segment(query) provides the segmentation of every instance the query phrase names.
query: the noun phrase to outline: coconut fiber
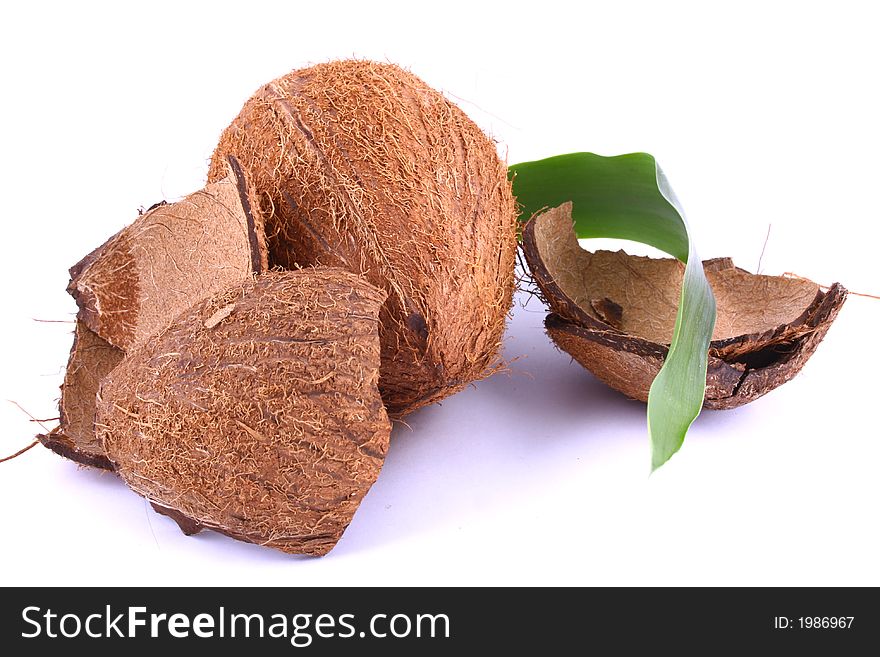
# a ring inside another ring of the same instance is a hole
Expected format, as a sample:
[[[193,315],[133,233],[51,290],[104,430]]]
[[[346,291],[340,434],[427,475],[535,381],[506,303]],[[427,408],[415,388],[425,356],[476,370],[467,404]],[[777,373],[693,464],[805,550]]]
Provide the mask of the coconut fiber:
[[[71,268],[68,289],[79,305],[74,343],[61,393],[59,427],[49,434],[39,437],[45,446],[80,463],[98,467],[109,467],[93,428],[96,394],[99,383],[128,351],[165,326],[178,313],[199,301],[266,269],[267,259],[262,219],[253,194],[239,165],[231,158],[225,162],[225,177],[176,203],[159,203]]]
[[[513,291],[516,213],[505,166],[498,157],[495,144],[455,105],[415,76],[394,65],[359,61],[338,61],[297,70],[260,88],[221,137],[212,162],[209,181],[223,177],[226,157],[234,155],[255,183],[266,220],[270,262],[286,268],[319,264],[338,266],[359,274],[389,294],[381,313],[382,358],[380,388],[389,412],[397,416],[439,400],[487,374],[496,360]]]
[[[390,425],[378,388],[380,356],[378,316],[386,294],[348,271],[322,267],[296,271],[268,273],[192,307],[133,352],[104,379],[98,398],[97,427],[111,462],[129,486],[179,522],[188,534],[207,526],[235,538],[295,553],[322,555],[334,547],[369,487],[377,478],[388,447]]]
[[[74,341],[62,387],[62,397],[59,405],[60,425],[49,434],[39,436],[41,443],[55,452],[82,464],[105,469],[112,469],[94,430],[95,398],[101,381],[123,358],[124,352],[108,343],[93,332],[81,321],[77,320],[74,336]]]

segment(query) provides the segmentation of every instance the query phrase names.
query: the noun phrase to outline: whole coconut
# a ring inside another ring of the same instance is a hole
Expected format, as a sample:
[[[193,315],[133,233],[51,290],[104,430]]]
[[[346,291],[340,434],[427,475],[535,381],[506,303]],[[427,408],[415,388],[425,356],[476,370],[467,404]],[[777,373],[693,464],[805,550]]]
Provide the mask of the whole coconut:
[[[266,220],[270,264],[288,268],[321,264],[346,268],[386,291],[389,298],[382,309],[380,391],[390,414],[398,416],[441,399],[488,373],[496,360],[513,291],[516,242],[516,212],[505,165],[499,159],[495,144],[455,105],[415,76],[397,66],[363,61],[335,61],[292,72],[260,88],[222,136],[212,159],[209,180],[223,178],[226,157],[236,156],[255,185]]]

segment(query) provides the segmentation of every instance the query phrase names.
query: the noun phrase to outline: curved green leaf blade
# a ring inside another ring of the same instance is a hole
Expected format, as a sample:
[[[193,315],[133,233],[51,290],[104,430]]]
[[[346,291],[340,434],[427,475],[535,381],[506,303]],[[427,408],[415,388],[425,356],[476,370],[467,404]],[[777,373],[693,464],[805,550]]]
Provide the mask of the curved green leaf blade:
[[[688,237],[688,257],[683,277],[679,305],[669,352],[663,366],[651,385],[648,401],[648,423],[652,454],[652,471],[664,464],[681,446],[687,431],[700,412],[704,398],[708,359],[708,350],[716,318],[716,302],[692,240]],[[658,189],[670,206],[676,210],[687,233],[687,225],[684,211],[661,169],[656,164],[656,177]]]
[[[514,165],[508,170],[515,175],[513,181],[514,193],[521,207],[520,220],[525,222],[536,212],[546,207],[555,207],[572,200],[575,230],[579,238],[611,238],[626,239],[651,245],[685,262],[688,258],[688,233],[681,214],[659,191],[656,160],[646,152],[607,157],[586,153],[573,153]]]
[[[527,221],[536,211],[572,200],[575,230],[579,238],[597,237],[626,239],[648,244],[664,251],[686,263],[676,321],[668,355],[650,390],[648,402],[648,425],[652,454],[652,471],[666,462],[681,446],[688,429],[700,412],[704,398],[709,345],[715,322],[715,300],[689,233],[684,213],[664,174],[651,155],[644,153],[605,157],[589,153],[574,153],[510,166],[514,194],[521,207],[520,221]]]

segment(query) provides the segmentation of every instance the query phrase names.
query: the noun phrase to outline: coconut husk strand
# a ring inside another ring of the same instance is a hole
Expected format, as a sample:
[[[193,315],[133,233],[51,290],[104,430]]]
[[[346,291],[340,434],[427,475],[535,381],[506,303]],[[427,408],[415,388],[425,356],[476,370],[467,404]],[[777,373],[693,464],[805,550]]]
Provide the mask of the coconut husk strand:
[[[238,159],[257,187],[266,219],[270,263],[287,268],[320,264],[342,267],[359,274],[390,295],[381,315],[382,361],[380,387],[389,412],[397,417],[446,397],[487,374],[496,362],[513,293],[517,214],[506,172],[493,142],[455,105],[414,75],[394,65],[360,61],[336,61],[291,72],[259,89],[222,135],[212,160],[209,181],[222,177],[225,158],[231,154]]]
[[[98,397],[97,427],[110,461],[129,486],[178,521],[189,534],[206,527],[244,541],[266,545],[286,552],[323,555],[336,544],[362,499],[378,475],[388,448],[390,425],[378,388],[380,357],[378,313],[387,295],[362,279],[344,270],[320,267],[297,271],[268,273],[186,310],[172,324],[131,353],[105,378]]]
[[[79,305],[75,338],[61,392],[59,426],[47,435],[37,436],[46,447],[81,464],[107,469],[111,467],[94,432],[95,396],[100,382],[122,358],[124,353],[161,328],[177,314],[194,303],[245,280],[268,267],[263,223],[255,195],[239,165],[232,157],[226,161],[226,177],[176,203],[159,203],[71,268],[69,290]]]
[[[544,324],[553,342],[608,385],[637,400],[646,401],[651,383],[663,364],[674,327],[684,267],[678,260],[632,256],[623,252],[587,251],[579,247],[571,217],[570,202],[532,217],[523,231],[523,252],[542,295],[551,311]],[[848,292],[837,282],[824,292],[817,283],[804,279],[752,274],[735,266],[728,257],[705,261],[703,266],[717,302],[717,318],[710,346],[704,408],[729,409],[748,403],[793,378],[813,354],[839,312]]]

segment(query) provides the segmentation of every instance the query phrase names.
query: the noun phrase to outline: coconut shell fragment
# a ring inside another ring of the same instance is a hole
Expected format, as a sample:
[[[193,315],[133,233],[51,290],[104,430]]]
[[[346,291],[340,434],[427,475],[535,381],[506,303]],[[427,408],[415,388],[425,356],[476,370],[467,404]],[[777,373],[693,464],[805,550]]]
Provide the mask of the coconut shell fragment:
[[[505,165],[498,158],[496,146],[457,106],[412,74],[394,65],[360,61],[335,61],[292,72],[260,88],[221,137],[213,157],[209,180],[222,178],[226,156],[235,155],[258,189],[266,218],[270,263],[286,268],[319,264],[342,267],[361,275],[390,294],[381,318],[382,363],[380,388],[390,413],[399,416],[441,399],[489,373],[496,362],[513,290],[517,216]]]
[[[199,304],[179,315],[173,323],[127,356],[105,379],[98,397],[97,426],[110,461],[129,486],[179,522],[188,534],[207,527],[241,540],[266,545],[291,553],[323,555],[336,544],[362,499],[378,475],[388,448],[390,425],[378,388],[380,358],[379,315],[386,293],[347,271],[321,267],[297,271],[268,273]]]
[[[523,250],[533,276],[551,311],[544,324],[556,344],[608,385],[637,400],[646,401],[651,383],[663,364],[674,327],[684,267],[678,260],[649,258],[608,251],[589,252],[579,247],[571,217],[570,202],[532,217],[523,231]],[[793,378],[816,350],[846,299],[846,290],[837,282],[824,292],[816,283],[804,279],[752,274],[735,266],[728,257],[702,263],[717,302],[717,317],[710,347],[704,408],[729,409],[750,402]]]
[[[38,436],[43,445],[55,452],[82,464],[104,469],[112,469],[111,464],[105,455],[101,441],[96,437],[94,424],[96,397],[101,380],[118,365],[124,355],[121,350],[111,345],[91,331],[83,322],[77,320],[72,348],[62,388],[62,397],[59,405],[60,425],[48,434]]]
[[[109,469],[110,465],[94,432],[95,397],[100,382],[128,351],[168,324],[173,317],[196,302],[245,280],[268,267],[263,224],[254,193],[238,163],[231,157],[226,161],[226,177],[178,202],[157,204],[70,269],[69,290],[79,306],[75,338],[61,394],[59,428],[39,437],[44,446],[83,465]]]
[[[268,268],[263,225],[254,196],[238,163],[229,158],[223,162],[223,178],[178,202],[157,204],[71,268],[68,290],[79,306],[79,318],[92,331],[118,349],[129,350],[166,326],[171,318],[197,301],[241,282],[254,272],[258,273]]]

